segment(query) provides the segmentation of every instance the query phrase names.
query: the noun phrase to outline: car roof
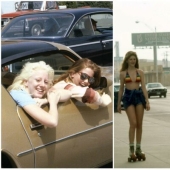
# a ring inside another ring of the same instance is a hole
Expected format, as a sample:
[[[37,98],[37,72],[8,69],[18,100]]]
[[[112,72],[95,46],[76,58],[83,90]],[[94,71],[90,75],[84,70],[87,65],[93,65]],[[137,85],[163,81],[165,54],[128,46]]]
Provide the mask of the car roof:
[[[83,15],[87,13],[96,12],[112,12],[112,9],[108,8],[99,8],[95,7],[97,8],[79,8],[63,9],[59,9],[55,10],[55,9],[44,11],[40,11],[29,13],[27,13],[19,16],[33,15],[38,14],[42,14],[57,13],[68,13],[72,14],[76,16],[77,15]]]
[[[82,58],[72,50],[69,48],[61,44],[49,42],[44,41],[30,40],[9,40],[5,41],[1,41],[1,65],[5,64],[11,61],[12,60],[19,59],[28,55],[36,54],[44,52],[57,51],[61,50],[65,50],[65,49],[70,52],[74,55],[74,60],[79,60],[77,59]]]
[[[58,49],[50,44],[47,43],[42,41],[43,42],[39,41],[2,41],[1,44],[1,54],[2,64],[6,61],[2,59],[5,59],[9,57],[16,57],[17,54],[17,58],[21,57],[27,54],[27,55],[31,54],[29,55],[33,54],[46,51],[58,50]],[[9,49],[10,47],[10,51]]]

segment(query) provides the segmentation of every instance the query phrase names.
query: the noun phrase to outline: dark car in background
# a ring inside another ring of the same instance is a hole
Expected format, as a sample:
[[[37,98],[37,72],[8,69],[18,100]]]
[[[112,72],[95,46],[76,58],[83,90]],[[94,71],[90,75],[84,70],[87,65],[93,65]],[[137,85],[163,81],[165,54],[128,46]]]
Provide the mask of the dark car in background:
[[[56,128],[49,128],[42,125],[27,114],[22,108],[17,105],[7,90],[7,88],[13,81],[18,72],[22,69],[23,65],[27,62],[33,62],[44,61],[52,67],[55,71],[55,77],[59,76],[63,73],[77,60],[81,58],[81,57],[68,47],[57,43],[38,41],[5,41],[1,42],[1,124],[1,168],[97,168],[109,163],[112,162],[113,157],[112,153],[113,149],[113,110],[112,103],[105,107],[99,107],[93,104],[88,104],[80,102],[72,98],[65,102],[61,102],[57,105],[59,116],[59,122]],[[100,94],[105,93],[112,96],[113,87],[112,86],[112,67],[106,66],[108,67],[101,67],[102,71],[102,78],[98,87],[94,87]],[[45,110],[49,110],[48,105],[43,107]]]
[[[166,97],[167,92],[167,88],[162,85],[162,84],[158,82],[153,82],[155,83],[148,83],[147,82],[146,87],[148,94],[149,99],[151,96],[159,96],[161,99],[162,96]]]
[[[27,14],[14,18],[2,29],[1,36],[1,40],[12,39],[39,40],[45,41],[56,42],[62,44],[69,47],[78,54],[82,57],[89,58],[98,64],[104,66],[112,66],[112,62],[113,54],[112,50],[113,48],[113,14],[112,9],[106,8],[77,8],[75,9],[64,9],[43,11],[39,12],[35,12]],[[95,20],[97,27],[97,34],[93,27],[92,23],[92,19]]]
[[[120,85],[120,83],[114,83],[114,112],[117,112],[117,108],[118,96]],[[121,109],[124,110],[123,103],[121,100]]]

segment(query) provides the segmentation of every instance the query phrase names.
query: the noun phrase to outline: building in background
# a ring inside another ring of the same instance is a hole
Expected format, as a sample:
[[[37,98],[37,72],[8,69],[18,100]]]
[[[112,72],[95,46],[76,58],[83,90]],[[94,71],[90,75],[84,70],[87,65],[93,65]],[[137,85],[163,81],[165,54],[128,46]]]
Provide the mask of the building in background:
[[[165,86],[170,86],[170,67],[168,67],[170,64],[170,62],[168,60],[169,53],[167,52],[165,52],[165,57],[161,60],[163,61],[157,61],[158,65],[157,64],[158,74],[158,82],[162,83]],[[139,67],[144,71],[145,77],[145,83],[156,82],[156,72],[154,64],[154,61],[152,60],[143,59],[139,59]],[[114,51],[115,49],[114,66],[114,83],[119,82],[119,76],[121,65],[123,61],[124,57],[121,57],[119,54],[119,42],[115,42]]]

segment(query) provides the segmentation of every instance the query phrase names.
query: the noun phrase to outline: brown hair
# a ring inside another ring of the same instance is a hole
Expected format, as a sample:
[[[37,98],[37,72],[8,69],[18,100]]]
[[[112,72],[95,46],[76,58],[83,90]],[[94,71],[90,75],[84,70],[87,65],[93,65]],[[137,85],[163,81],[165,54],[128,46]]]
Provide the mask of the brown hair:
[[[93,86],[98,86],[100,84],[101,70],[99,66],[95,63],[89,59],[85,58],[81,58],[83,59],[80,59],[73,63],[73,65],[68,69],[66,73],[62,74],[58,79],[54,80],[54,84],[55,84],[63,80],[67,82],[72,82],[71,78],[70,77],[71,74],[77,73],[81,71],[81,70],[85,68],[89,68],[93,70],[94,71],[94,75],[95,81],[92,85]]]
[[[128,66],[128,62],[127,64],[128,59],[132,56],[135,56],[136,57],[136,61],[135,68],[139,68],[139,64],[138,59],[136,52],[130,51],[129,50],[126,54],[122,64],[122,66],[120,70],[120,71],[124,71],[127,70]]]

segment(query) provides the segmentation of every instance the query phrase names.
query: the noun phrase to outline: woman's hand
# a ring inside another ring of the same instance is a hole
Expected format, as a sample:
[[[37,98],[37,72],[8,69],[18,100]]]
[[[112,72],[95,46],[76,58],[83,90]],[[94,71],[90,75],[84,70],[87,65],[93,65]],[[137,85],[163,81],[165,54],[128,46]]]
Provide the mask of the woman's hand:
[[[105,106],[109,105],[112,101],[110,96],[107,94],[103,93],[101,97],[102,101],[102,102],[101,106]]]
[[[146,110],[149,111],[150,109],[150,103],[146,103]]]
[[[51,88],[47,93],[47,98],[50,104],[54,103],[57,104],[58,104],[60,97],[60,91],[55,89],[56,88]]]
[[[36,100],[36,105],[40,107],[43,105],[48,103],[48,100],[45,98],[34,98],[35,102]]]
[[[117,105],[117,110],[120,114],[121,113],[121,103]]]

